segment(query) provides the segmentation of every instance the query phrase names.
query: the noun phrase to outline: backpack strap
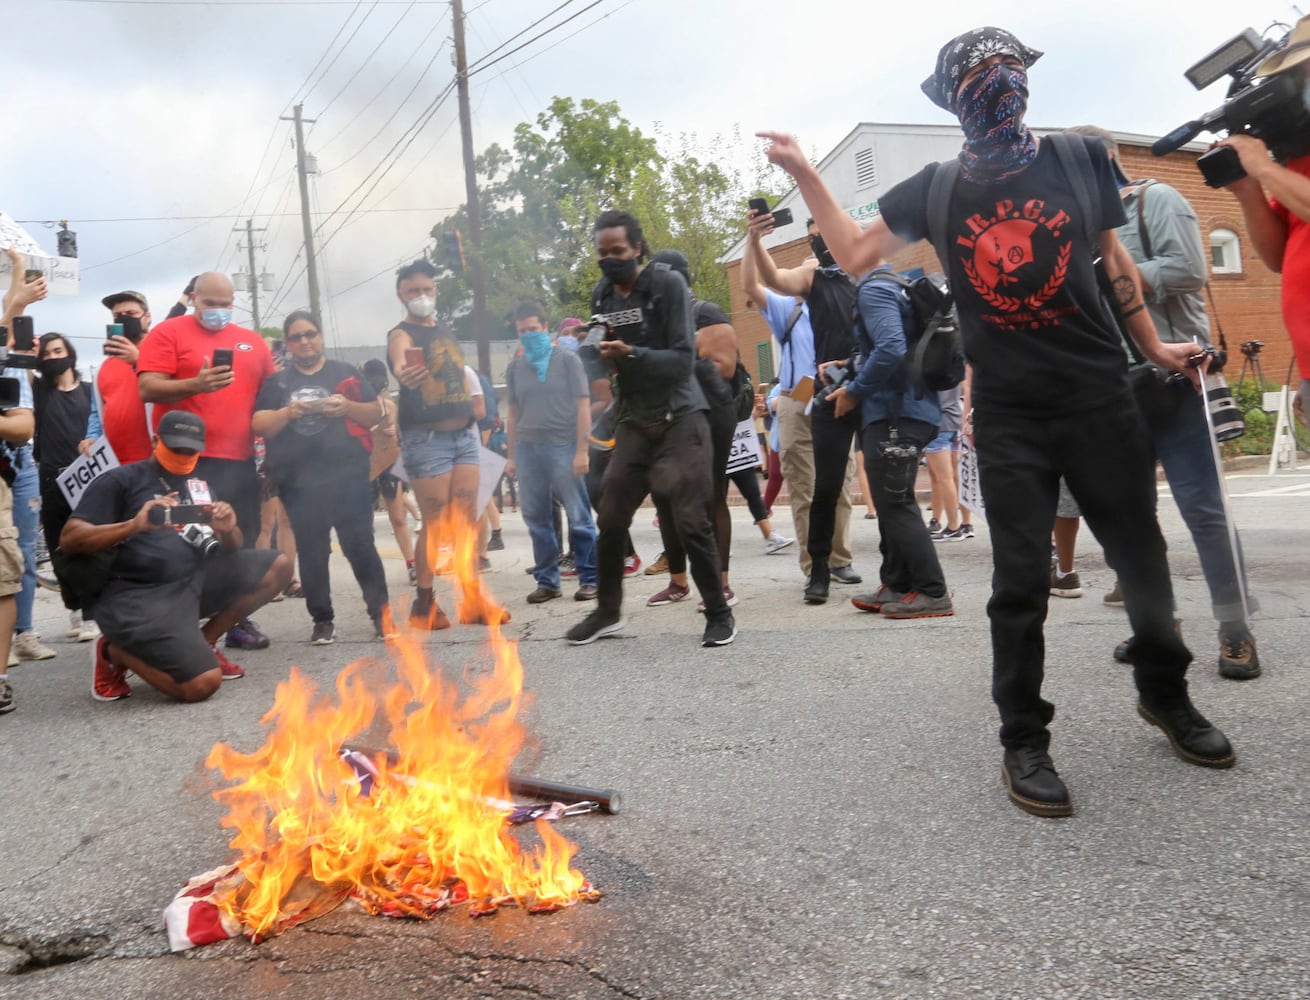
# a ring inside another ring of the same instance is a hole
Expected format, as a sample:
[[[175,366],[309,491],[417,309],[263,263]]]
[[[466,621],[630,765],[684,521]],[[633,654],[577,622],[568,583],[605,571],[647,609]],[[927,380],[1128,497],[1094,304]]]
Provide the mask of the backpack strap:
[[[1082,137],[1063,133],[1053,133],[1042,138],[1042,142],[1049,142],[1072,189],[1079,211],[1083,218],[1084,231],[1093,256],[1098,256],[1100,232],[1098,227],[1099,217],[1094,208],[1093,195],[1097,186],[1096,176],[1092,161]]]
[[[1137,190],[1136,216],[1138,227],[1138,234],[1146,260],[1155,259],[1151,246],[1149,232],[1145,224],[1143,212],[1144,197],[1148,188],[1156,182],[1152,180],[1146,180]]]
[[[960,174],[960,165],[957,159],[939,163],[929,186],[927,212],[928,237],[935,250],[944,273],[951,274],[947,253],[948,249],[948,227],[950,206]]]

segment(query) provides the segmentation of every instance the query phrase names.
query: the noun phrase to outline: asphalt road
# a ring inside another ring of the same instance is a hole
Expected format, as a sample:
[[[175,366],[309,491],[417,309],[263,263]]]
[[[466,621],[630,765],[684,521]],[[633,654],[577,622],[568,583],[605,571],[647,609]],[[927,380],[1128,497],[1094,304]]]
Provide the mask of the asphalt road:
[[[16,998],[398,996],[691,997],[1310,998],[1310,727],[1305,722],[1310,634],[1310,474],[1229,478],[1255,592],[1264,607],[1255,625],[1265,675],[1252,683],[1224,681],[1215,672],[1217,644],[1196,556],[1169,499],[1161,502],[1184,633],[1198,658],[1191,675],[1194,700],[1234,741],[1239,764],[1227,773],[1192,767],[1172,756],[1162,735],[1137,718],[1129,675],[1109,654],[1127,634],[1124,614],[1100,602],[1112,580],[1089,536],[1079,560],[1087,596],[1050,602],[1047,693],[1058,706],[1052,753],[1075,798],[1074,818],[1044,821],[1018,811],[1004,798],[989,687],[989,538],[941,546],[958,611],[954,618],[898,623],[857,612],[843,599],[861,588],[837,587],[827,606],[804,606],[794,548],[767,558],[743,508],[735,508],[739,638],[730,648],[703,650],[694,602],[648,610],[643,598],[663,584],[641,575],[628,587],[630,624],[622,636],[574,649],[559,637],[587,608],[566,599],[530,608],[526,529],[511,513],[488,582],[511,608],[533,702],[525,717],[536,742],[522,769],[551,779],[622,790],[622,814],[564,819],[558,827],[581,846],[576,863],[605,894],[602,902],[540,918],[513,909],[476,922],[457,909],[424,924],[380,919],[346,907],[256,947],[239,940],[170,955],[160,913],[186,879],[230,859],[203,759],[215,740],[256,748],[275,686],[296,663],[324,685],[353,658],[379,655],[347,568],[337,557],[338,643],[312,648],[304,602],[286,600],[258,614],[274,646],[238,657],[249,673],[200,706],[171,705],[140,684],[127,702],[100,704],[89,698],[89,646],[63,640],[64,613],[50,594],[39,601],[38,624],[60,657],[13,670],[19,708],[0,720],[0,996]],[[459,626],[428,641],[433,658],[453,674],[480,656],[485,629]],[[876,577],[876,522],[854,521],[856,566]],[[396,595],[407,591],[384,520],[377,525]],[[645,509],[633,529],[642,556],[654,556],[659,541]]]

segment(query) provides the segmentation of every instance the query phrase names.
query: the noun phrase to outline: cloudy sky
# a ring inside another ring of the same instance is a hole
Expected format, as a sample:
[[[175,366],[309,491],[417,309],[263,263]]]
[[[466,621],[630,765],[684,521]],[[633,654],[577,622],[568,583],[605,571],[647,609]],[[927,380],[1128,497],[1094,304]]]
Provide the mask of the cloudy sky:
[[[300,102],[311,119],[306,145],[321,169],[311,186],[328,332],[338,344],[376,344],[400,311],[392,291],[392,270],[426,246],[429,228],[465,200],[454,94],[427,115],[454,75],[448,4],[426,0],[319,0],[0,0],[7,21],[5,153],[0,159],[0,206],[52,251],[56,242],[46,220],[68,219],[80,242],[81,295],[49,299],[35,310],[38,332],[54,328],[82,339],[82,350],[95,352],[108,316],[98,299],[108,292],[130,287],[148,294],[157,321],[196,271],[244,269],[244,220],[261,228],[256,268],[272,272],[275,292],[260,294],[265,326],[307,302],[291,123],[278,120]],[[1160,135],[1222,101],[1222,83],[1198,94],[1182,71],[1241,29],[1295,21],[1300,11],[1286,3],[1147,0],[1071,4],[942,0],[929,4],[851,2],[749,4],[724,0],[465,0],[470,63],[487,62],[472,78],[475,147],[509,141],[515,123],[533,118],[556,95],[616,101],[637,128],[695,135],[704,148],[738,148],[715,138],[768,127],[789,130],[821,157],[858,122],[948,123],[917,89],[946,38],[980,24],[1001,24],[1046,55],[1032,72],[1029,123],[1048,126],[1093,122],[1115,130]],[[237,320],[249,324],[249,296],[238,295]]]

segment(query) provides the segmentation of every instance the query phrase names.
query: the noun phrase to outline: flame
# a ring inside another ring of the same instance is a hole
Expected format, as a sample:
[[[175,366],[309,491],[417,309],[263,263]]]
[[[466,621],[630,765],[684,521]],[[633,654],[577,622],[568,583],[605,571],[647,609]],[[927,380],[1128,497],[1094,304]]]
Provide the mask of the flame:
[[[577,848],[542,820],[535,825],[541,845],[526,851],[507,830],[503,813],[490,804],[509,800],[509,769],[527,736],[518,719],[524,704],[523,673],[516,642],[501,635],[501,610],[473,572],[477,538],[466,522],[453,533],[455,571],[461,586],[460,618],[486,616],[492,669],[466,675],[464,686],[450,682],[426,657],[419,638],[407,634],[387,644],[395,666],[396,682],[375,697],[366,679],[369,661],[356,661],[337,675],[334,696],[322,695],[297,667],[277,689],[273,705],[261,720],[270,726],[265,745],[247,755],[219,742],[205,760],[231,783],[213,794],[228,810],[222,824],[234,831],[231,841],[243,879],[216,902],[260,940],[321,909],[323,898],[354,894],[371,912],[424,917],[468,897],[474,915],[511,900],[537,913],[596,895],[571,863]],[[338,756],[341,746],[364,732],[375,740],[382,728],[394,753],[374,760],[379,775],[365,796],[355,771]]]

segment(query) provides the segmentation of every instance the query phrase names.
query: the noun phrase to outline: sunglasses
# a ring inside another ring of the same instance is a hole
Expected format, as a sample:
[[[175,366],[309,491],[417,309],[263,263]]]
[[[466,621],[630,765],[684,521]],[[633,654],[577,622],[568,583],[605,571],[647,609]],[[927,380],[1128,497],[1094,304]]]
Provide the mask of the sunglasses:
[[[287,344],[295,344],[321,336],[321,331],[307,331],[307,332],[286,336],[285,340]]]

